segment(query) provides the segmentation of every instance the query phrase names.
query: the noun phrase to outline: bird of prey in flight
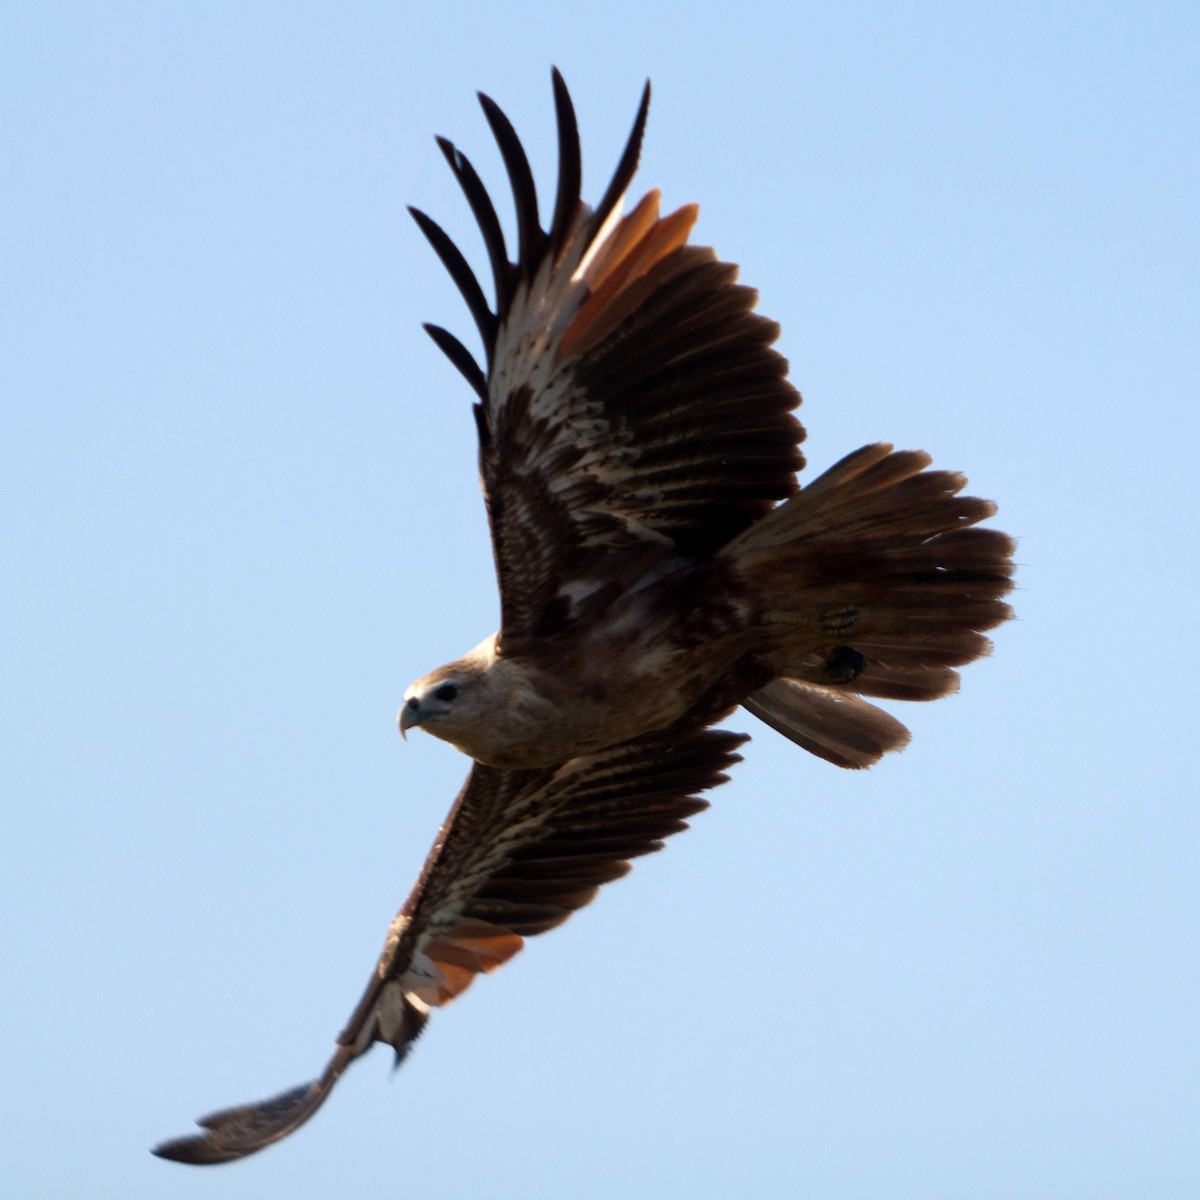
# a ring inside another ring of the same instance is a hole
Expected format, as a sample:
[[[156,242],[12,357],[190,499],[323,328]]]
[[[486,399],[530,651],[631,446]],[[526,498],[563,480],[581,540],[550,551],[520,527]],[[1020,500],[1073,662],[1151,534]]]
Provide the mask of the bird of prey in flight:
[[[238,1159],[284,1137],[311,1117],[349,1064],[380,1040],[404,1056],[434,1008],[513,955],[526,937],[556,926],[706,805],[698,794],[723,781],[743,737],[709,728],[740,704],[805,749],[841,767],[864,768],[909,740],[901,722],[861,697],[930,700],[955,688],[956,669],[988,651],[985,632],[1007,618],[1013,542],[980,524],[995,506],[961,494],[963,476],[930,468],[929,456],[875,444],[854,452],[802,489],[796,483],[804,431],[792,413],[800,400],[775,349],[778,326],[753,311],[756,296],[712,250],[687,242],[698,211],[692,204],[662,218],[655,190],[622,215],[623,198],[637,165],[649,102],[648,85],[614,176],[594,209],[582,202],[578,128],[567,88],[553,72],[560,168],[553,212],[543,229],[530,166],[512,126],[492,100],[479,97],[506,166],[516,206],[517,254],[511,262],[495,207],[469,160],[444,138],[438,141],[482,231],[496,296],[493,309],[462,254],[432,219],[413,214],[463,294],[483,341],[487,369],[446,329],[426,328],[475,390],[481,472],[501,592],[501,629],[468,654],[411,685],[399,713],[401,732],[417,725],[459,747],[476,760],[409,898],[394,920],[370,981],[320,1078],[267,1101],[226,1110],[201,1120],[205,1132],[161,1144],[154,1153],[188,1163]]]
[[[483,342],[487,370],[443,327],[426,328],[474,389],[481,473],[500,588],[501,628],[462,658],[433,671],[408,688],[399,716],[401,731],[419,726],[488,765],[515,768],[550,765],[674,724],[698,706],[716,710],[739,702],[807,750],[844,767],[864,767],[908,741],[898,720],[860,697],[931,700],[957,687],[957,668],[988,652],[986,631],[1008,617],[1012,540],[977,523],[993,514],[992,503],[961,494],[963,476],[929,468],[929,456],[877,443],[854,452],[801,490],[796,480],[804,431],[792,412],[801,398],[786,377],[787,361],[772,348],[779,326],[752,310],[757,297],[711,249],[687,242],[698,208],[689,204],[663,218],[653,189],[622,217],[620,204],[636,168],[649,100],[648,86],[614,177],[594,210],[580,200],[580,145],[570,96],[554,72],[560,171],[549,228],[542,229],[532,172],[512,125],[491,99],[480,97],[509,175],[516,207],[517,261],[511,262],[495,208],[469,160],[447,141],[439,142],[484,237],[495,293],[494,310],[461,252],[429,216],[412,213],[464,296]]]

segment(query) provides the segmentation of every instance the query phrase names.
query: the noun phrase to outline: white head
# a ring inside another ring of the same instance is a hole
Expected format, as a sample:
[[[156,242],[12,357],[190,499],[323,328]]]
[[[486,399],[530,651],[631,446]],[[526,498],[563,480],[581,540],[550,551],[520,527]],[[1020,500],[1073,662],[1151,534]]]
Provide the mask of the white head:
[[[414,682],[406,691],[398,715],[398,725],[403,736],[409,729],[417,726],[471,754],[472,733],[486,727],[496,707],[490,668],[495,659],[493,635],[461,659],[440,667]]]

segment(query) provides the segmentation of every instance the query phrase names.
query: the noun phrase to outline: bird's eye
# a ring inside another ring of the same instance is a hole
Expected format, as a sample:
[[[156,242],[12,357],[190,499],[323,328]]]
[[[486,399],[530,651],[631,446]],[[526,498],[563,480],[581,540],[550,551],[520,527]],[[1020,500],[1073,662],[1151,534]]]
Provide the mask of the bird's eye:
[[[437,688],[434,694],[437,699],[444,702],[449,702],[454,700],[458,693],[458,689],[456,685],[452,683],[446,683]]]

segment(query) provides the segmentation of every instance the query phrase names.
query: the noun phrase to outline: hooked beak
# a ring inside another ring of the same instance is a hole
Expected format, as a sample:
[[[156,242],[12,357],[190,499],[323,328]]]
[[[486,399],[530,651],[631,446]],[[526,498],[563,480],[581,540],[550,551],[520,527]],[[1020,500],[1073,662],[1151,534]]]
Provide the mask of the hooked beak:
[[[424,715],[421,711],[420,702],[418,698],[414,696],[407,699],[400,708],[398,715],[398,726],[402,737],[407,740],[405,731],[420,724]]]

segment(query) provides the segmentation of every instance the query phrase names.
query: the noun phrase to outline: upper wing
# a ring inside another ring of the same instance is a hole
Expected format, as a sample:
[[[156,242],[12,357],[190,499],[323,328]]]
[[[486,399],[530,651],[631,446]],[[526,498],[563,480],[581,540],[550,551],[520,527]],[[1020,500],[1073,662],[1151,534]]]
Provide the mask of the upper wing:
[[[425,327],[475,389],[482,478],[492,531],[502,604],[501,646],[507,638],[551,633],[574,616],[582,599],[618,579],[627,556],[643,570],[647,548],[664,555],[706,556],[795,490],[803,429],[791,413],[801,397],[786,379],[787,361],[771,348],[779,326],[753,312],[757,293],[736,283],[737,267],[718,260],[713,250],[686,243],[698,209],[692,204],[660,219],[658,191],[651,191],[623,218],[618,210],[636,168],[648,108],[649,84],[614,176],[595,210],[582,203],[579,135],[567,88],[556,70],[553,75],[560,159],[556,201],[548,231],[541,227],[532,172],[512,125],[490,98],[479,97],[504,159],[514,197],[518,238],[516,263],[510,261],[494,205],[469,161],[444,138],[438,141],[465,194],[487,245],[496,298],[494,312],[462,254],[440,227],[421,212],[412,212],[466,299],[484,343],[486,373],[457,338],[438,326]]]
[[[475,764],[406,903],[391,924],[379,962],[321,1077],[268,1100],[221,1111],[199,1120],[204,1133],[159,1144],[153,1153],[178,1161],[205,1165],[243,1157],[285,1137],[315,1114],[347,1066],[379,1040],[394,1046],[398,1064],[421,1032],[431,1010],[461,994],[479,973],[494,969],[522,948],[523,938],[551,929],[592,900],[601,885],[628,872],[629,860],[661,848],[663,838],[686,828],[686,819],[707,806],[697,794],[724,781],[744,736],[704,728],[680,735],[658,734],[542,771],[503,771]]]

